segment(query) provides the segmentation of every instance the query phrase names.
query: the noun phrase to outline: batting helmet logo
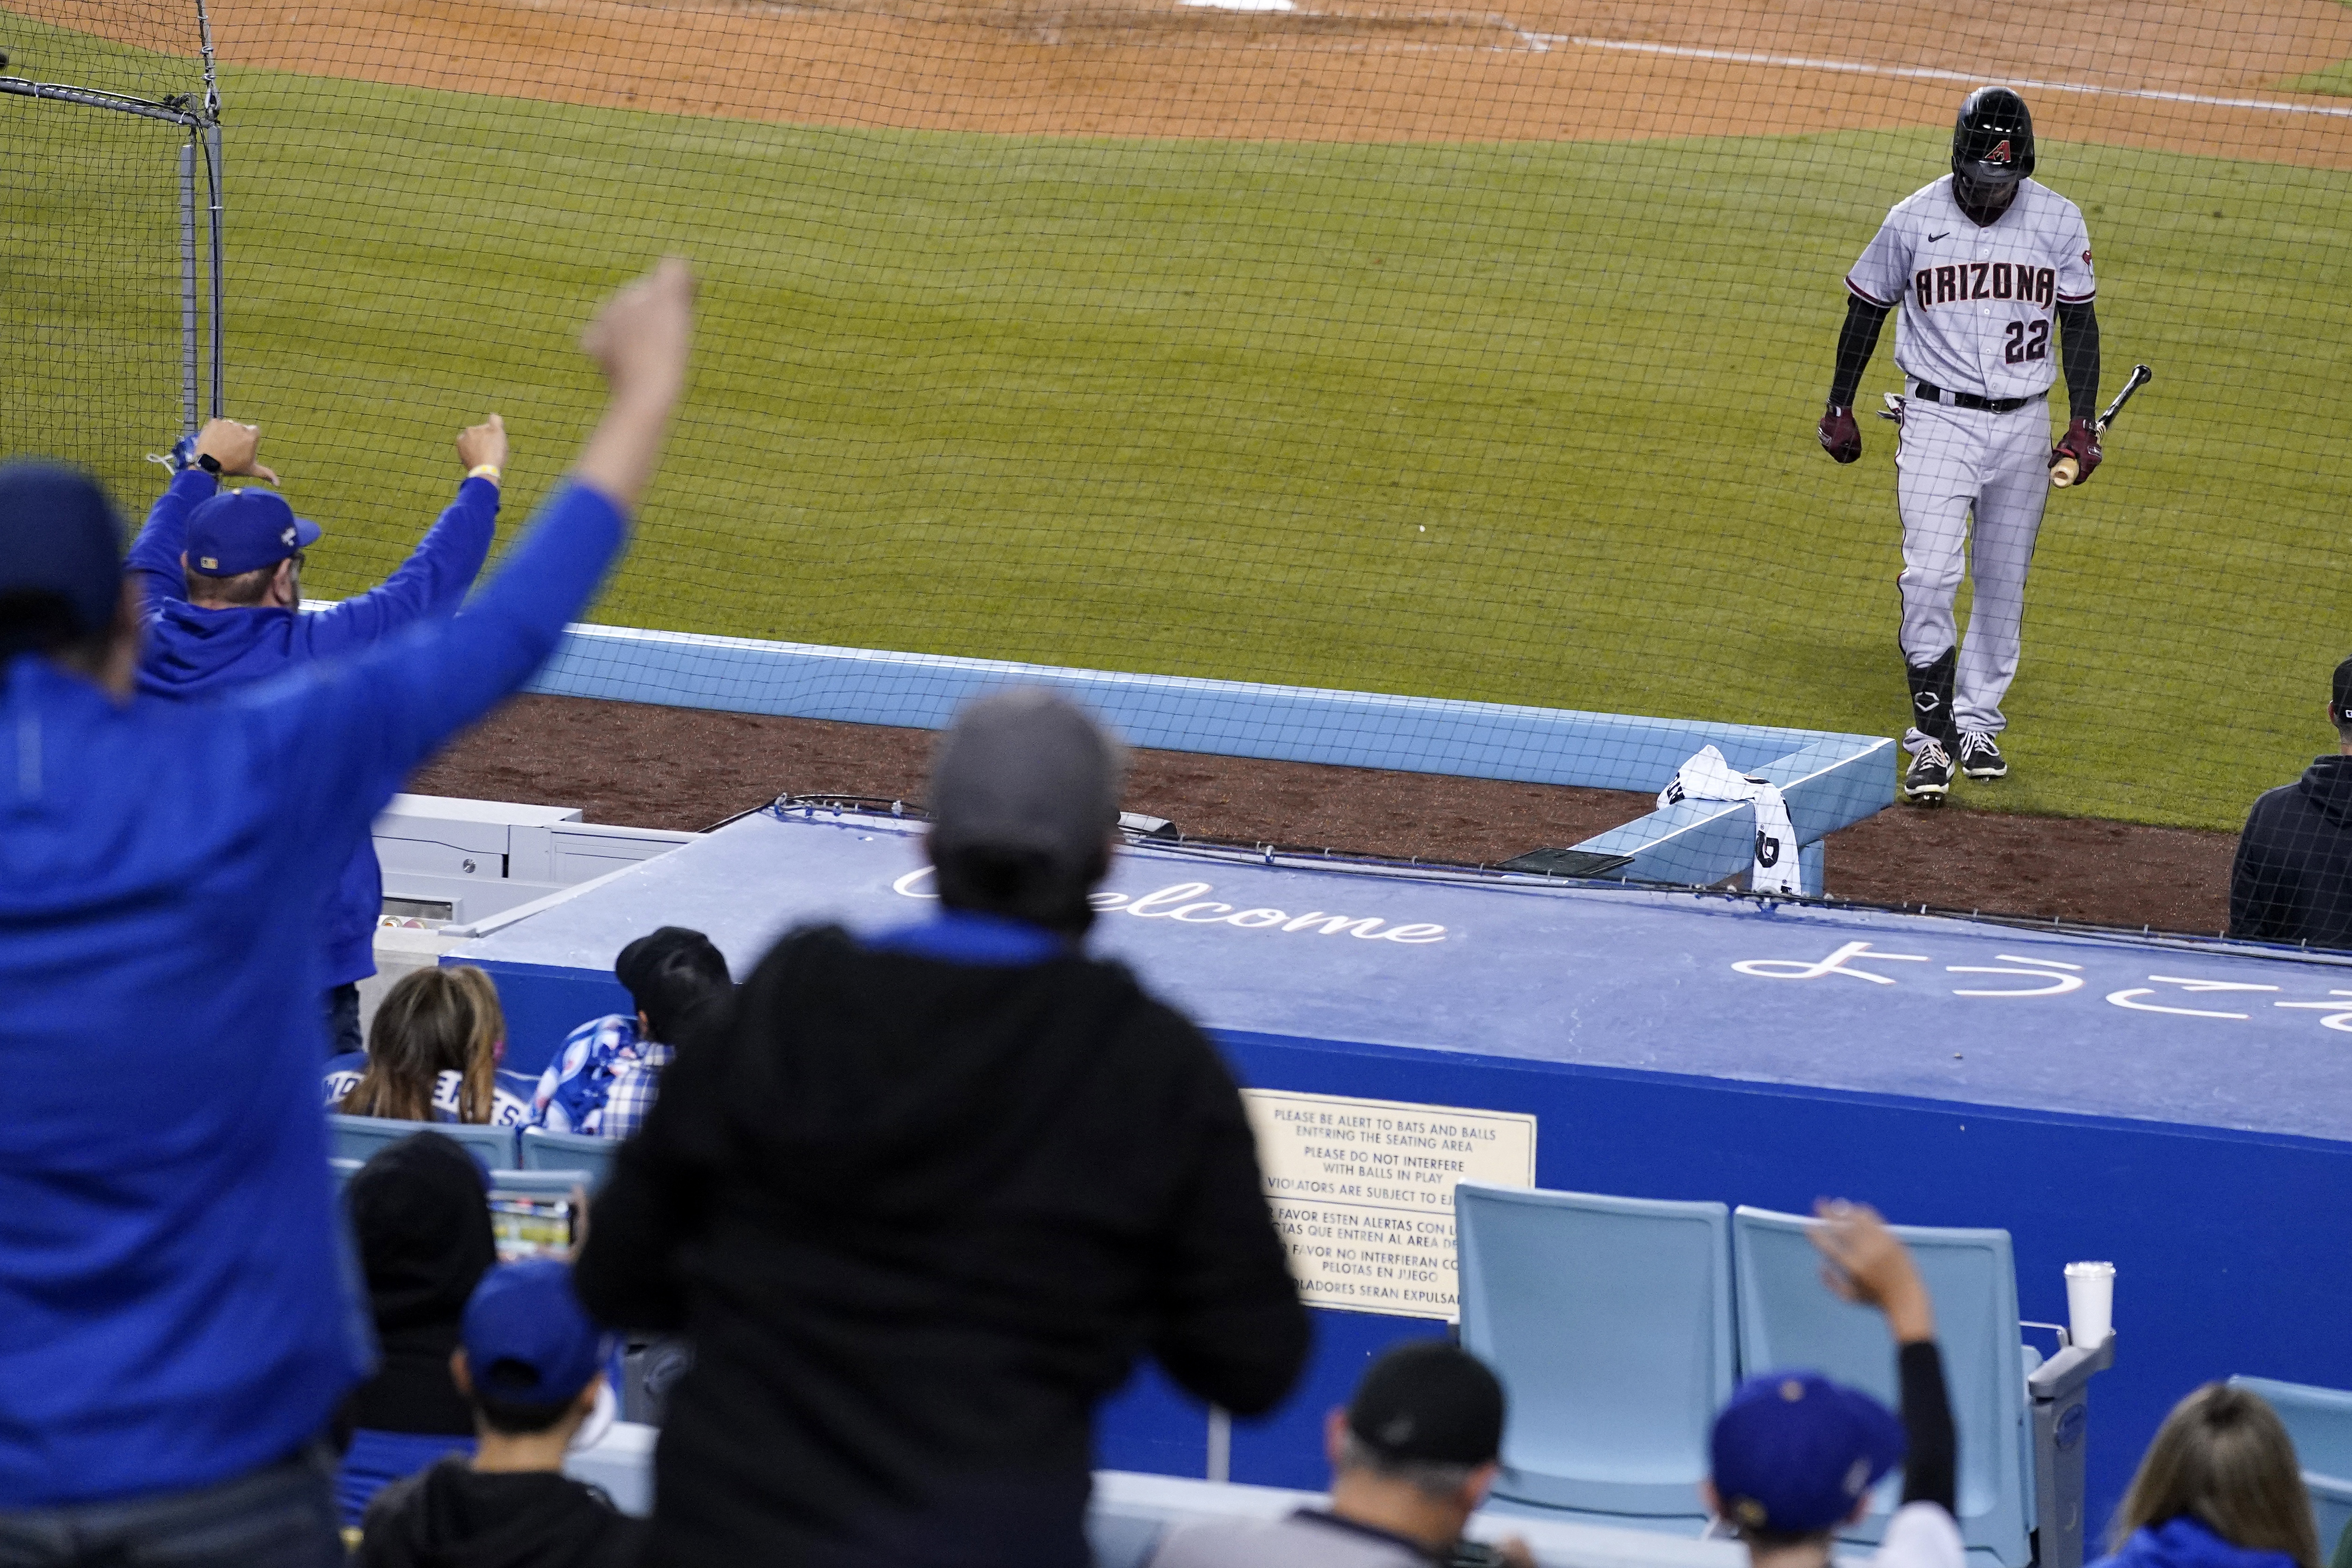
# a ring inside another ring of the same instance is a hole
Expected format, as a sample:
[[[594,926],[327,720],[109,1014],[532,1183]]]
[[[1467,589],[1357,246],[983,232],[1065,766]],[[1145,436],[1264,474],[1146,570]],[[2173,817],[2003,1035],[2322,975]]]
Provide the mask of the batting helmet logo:
[[[1988,163],[2008,164],[2013,162],[2011,141],[2003,140],[1997,144],[1985,157],[1983,161]]]

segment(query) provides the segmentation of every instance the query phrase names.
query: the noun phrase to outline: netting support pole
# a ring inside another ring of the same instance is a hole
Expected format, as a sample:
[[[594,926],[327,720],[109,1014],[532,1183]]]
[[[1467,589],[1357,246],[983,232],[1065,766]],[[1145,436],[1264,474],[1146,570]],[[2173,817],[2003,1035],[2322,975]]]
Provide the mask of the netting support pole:
[[[209,333],[211,349],[209,417],[223,417],[225,401],[225,246],[221,132],[216,120],[206,124],[201,132],[207,174],[210,306]]]
[[[195,173],[196,135],[193,131],[179,152],[183,358],[183,432],[192,434],[198,430],[200,394]]]

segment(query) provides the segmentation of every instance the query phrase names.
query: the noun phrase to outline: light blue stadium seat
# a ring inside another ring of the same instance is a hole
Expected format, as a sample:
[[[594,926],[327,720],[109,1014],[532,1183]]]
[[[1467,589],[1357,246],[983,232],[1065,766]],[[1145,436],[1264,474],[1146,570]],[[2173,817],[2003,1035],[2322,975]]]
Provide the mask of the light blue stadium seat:
[[[1893,1227],[1911,1250],[1935,1304],[1937,1328],[1958,1435],[1958,1516],[1967,1545],[2009,1568],[2022,1568],[2033,1559],[2029,1535],[2034,1518],[2025,1375],[2011,1238],[2006,1230]],[[1732,1218],[1742,1376],[1782,1368],[1811,1368],[1896,1406],[1899,1396],[1895,1348],[1883,1316],[1874,1310],[1843,1302],[1821,1281],[1822,1257],[1808,1238],[1811,1219],[1743,1207]],[[1900,1493],[1892,1477],[1874,1499],[1873,1511],[1847,1538],[1875,1541]]]
[[[331,1157],[330,1166],[334,1177],[338,1193],[347,1186],[350,1180],[362,1167],[364,1162],[357,1159],[343,1157]]]
[[[330,1113],[331,1152],[336,1156],[364,1161],[383,1147],[419,1132],[435,1132],[448,1136],[467,1148],[492,1172],[516,1167],[515,1129],[467,1124],[444,1124]]]
[[[591,1189],[599,1188],[609,1176],[619,1143],[598,1135],[557,1133],[529,1126],[520,1133],[519,1146],[521,1168],[531,1170],[563,1170],[586,1173]]]
[[[2352,1480],[2305,1469],[2302,1475],[2312,1502],[2323,1561],[2332,1561],[2347,1530],[2352,1528]]]
[[[1708,1439],[1714,1415],[1734,1388],[1734,1334],[1727,1208],[1719,1203],[1653,1201],[1463,1183],[1455,1192],[1463,1345],[1493,1365],[1509,1393],[1510,1411],[1496,1497],[1520,1504],[1701,1526],[1705,1516],[1695,1488],[1708,1472]]]
[[[2256,1377],[2231,1377],[2230,1385],[2259,1395],[2274,1408],[2294,1442],[2307,1489],[2311,1493],[2323,1561],[2328,1558],[2352,1518],[2352,1393]]]

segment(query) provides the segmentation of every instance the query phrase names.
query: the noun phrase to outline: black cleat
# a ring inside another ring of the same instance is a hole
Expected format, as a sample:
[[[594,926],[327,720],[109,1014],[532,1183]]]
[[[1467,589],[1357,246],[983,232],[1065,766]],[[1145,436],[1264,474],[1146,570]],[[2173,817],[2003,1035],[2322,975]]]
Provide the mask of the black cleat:
[[[1940,744],[1930,738],[1914,757],[1904,777],[1901,789],[1906,800],[1917,804],[1933,806],[1942,804],[1948,795],[1954,771],[1951,758]]]
[[[1991,780],[2006,777],[2008,766],[1993,737],[1986,733],[1963,731],[1958,747],[1958,765],[1960,771],[1972,780]]]

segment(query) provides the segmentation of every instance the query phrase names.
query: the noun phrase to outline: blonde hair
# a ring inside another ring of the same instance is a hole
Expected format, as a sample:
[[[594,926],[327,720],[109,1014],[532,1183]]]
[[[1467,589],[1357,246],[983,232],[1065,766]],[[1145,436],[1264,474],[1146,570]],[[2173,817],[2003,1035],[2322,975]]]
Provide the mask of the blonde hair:
[[[496,1059],[506,1030],[495,984],[482,969],[470,966],[419,967],[394,983],[379,1005],[369,1028],[366,1068],[337,1109],[348,1114],[421,1121],[432,1120],[434,1091],[440,1072],[453,1070],[460,1074],[458,1120],[485,1124],[492,1117]]]
[[[2222,1539],[2241,1548],[2284,1553],[2304,1568],[2320,1568],[2320,1555],[2313,1512],[2292,1440],[2268,1402],[2248,1390],[2209,1382],[2176,1405],[2147,1449],[2114,1522],[2110,1548],[2116,1551],[2134,1531],[2188,1516],[2200,1521]]]

